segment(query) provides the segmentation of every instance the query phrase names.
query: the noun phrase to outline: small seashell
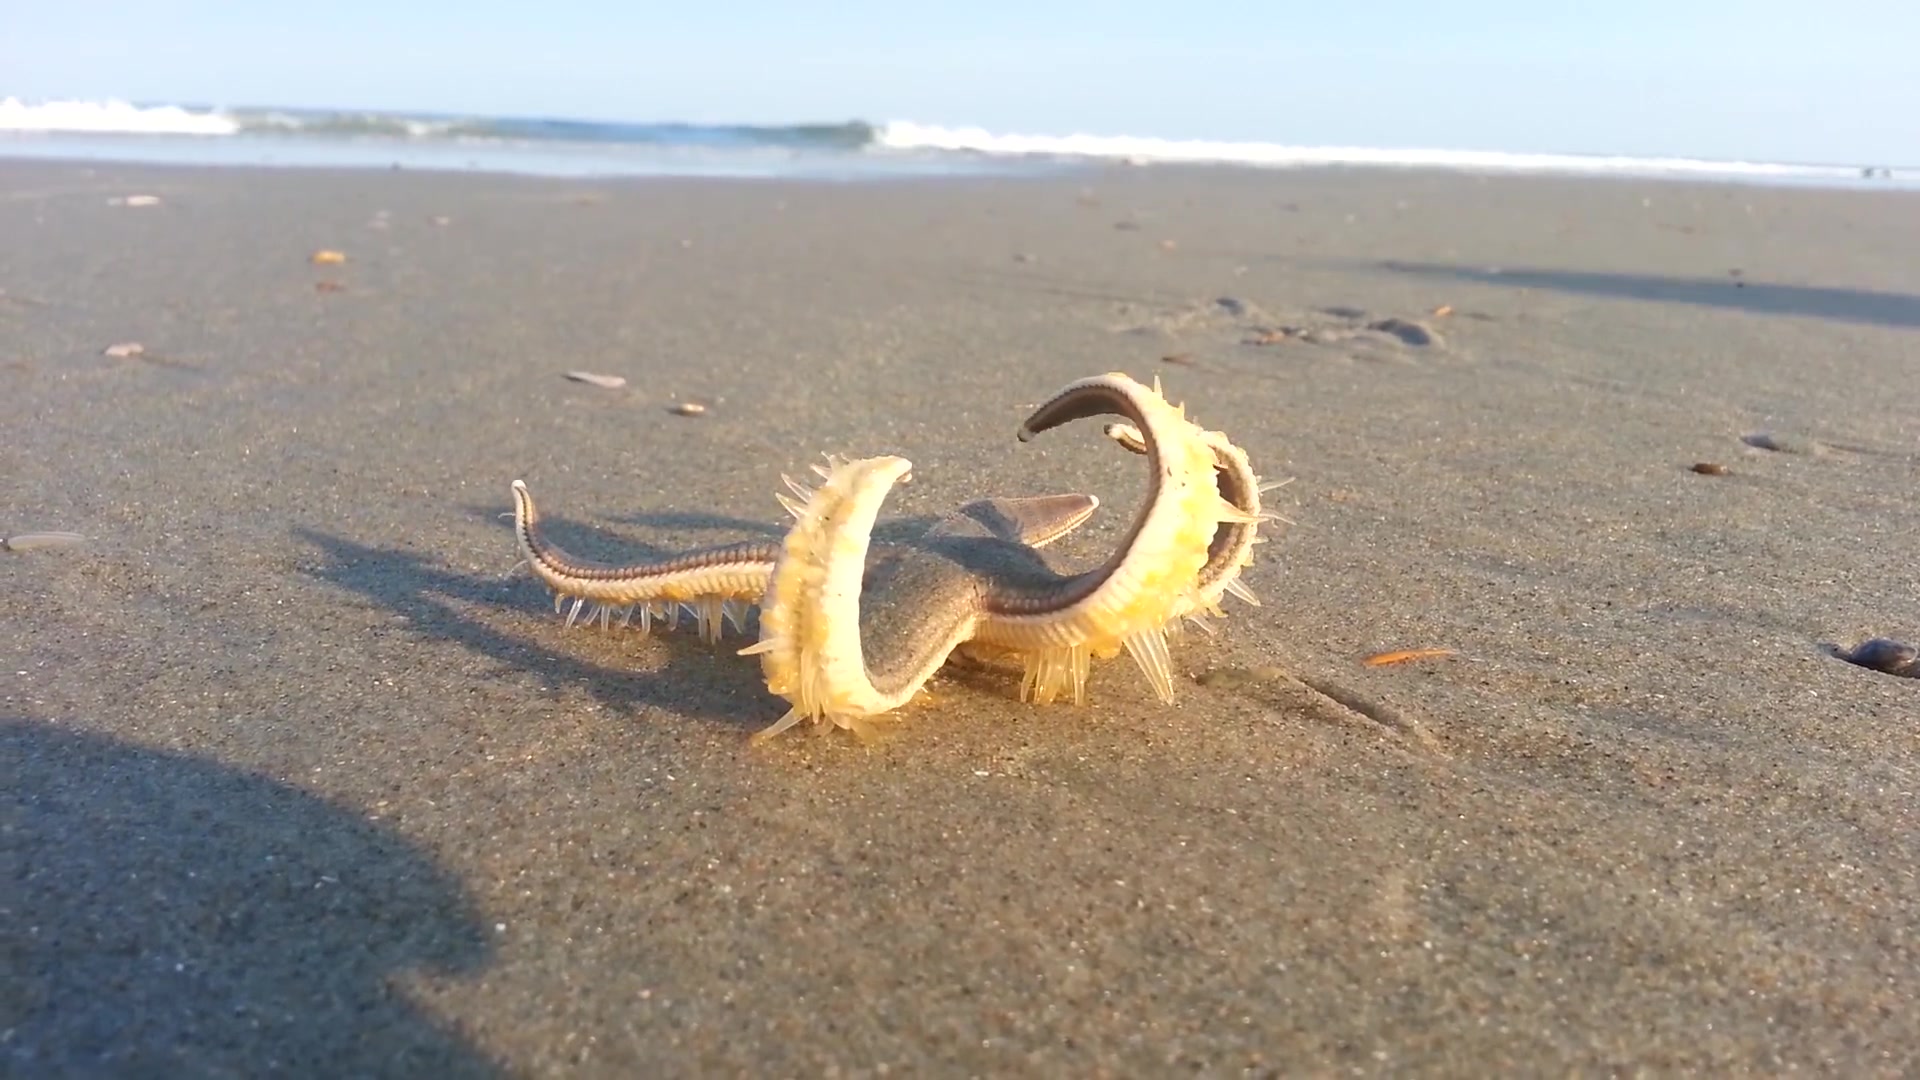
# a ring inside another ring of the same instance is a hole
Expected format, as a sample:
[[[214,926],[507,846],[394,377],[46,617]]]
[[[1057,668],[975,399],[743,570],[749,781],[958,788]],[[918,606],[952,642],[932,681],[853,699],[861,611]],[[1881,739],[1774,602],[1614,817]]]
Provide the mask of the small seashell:
[[[1698,474],[1718,476],[1728,474],[1730,470],[1726,465],[1712,462],[1699,462],[1690,466],[1691,471]]]
[[[136,342],[112,344],[103,350],[103,355],[110,358],[123,359],[138,357],[144,354],[146,350],[143,344]]]
[[[602,389],[613,390],[621,389],[627,385],[627,380],[623,376],[598,374],[584,371],[571,371],[566,373],[565,377],[571,380],[588,384]]]
[[[1455,309],[1452,304],[1443,304],[1433,309],[1430,313],[1431,317],[1438,318],[1444,318],[1451,315]]]
[[[347,259],[346,255],[340,251],[329,249],[323,249],[313,253],[310,257],[310,261],[316,265],[336,265],[345,263]]]
[[[703,404],[696,402],[680,402],[671,407],[669,411],[677,415],[689,417],[697,417],[705,415],[708,408]]]
[[[71,547],[85,542],[85,537],[76,533],[51,531],[45,532],[27,533],[0,539],[0,550],[16,552]]]
[[[142,194],[129,196],[122,199],[117,199],[109,201],[115,205],[123,205],[129,207],[147,207],[159,205],[162,200],[158,196]]]

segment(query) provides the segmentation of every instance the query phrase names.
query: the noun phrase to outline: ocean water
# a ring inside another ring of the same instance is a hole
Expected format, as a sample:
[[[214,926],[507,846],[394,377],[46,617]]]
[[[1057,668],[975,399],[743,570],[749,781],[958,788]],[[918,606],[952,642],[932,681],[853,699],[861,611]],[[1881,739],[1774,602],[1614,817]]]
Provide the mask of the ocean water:
[[[382,112],[241,108],[75,101],[29,102],[0,98],[0,158],[118,161],[175,164],[392,168],[497,172],[555,176],[673,176],[794,177],[845,180],[914,176],[1015,174],[1119,163],[1138,166],[1173,164],[1261,168],[1351,167],[1448,169],[1468,172],[1650,177],[1920,190],[1920,166],[1889,163],[1782,163],[1646,157],[1300,145],[1087,135],[1020,135],[898,121],[878,124],[861,121],[775,126],[603,122]]]

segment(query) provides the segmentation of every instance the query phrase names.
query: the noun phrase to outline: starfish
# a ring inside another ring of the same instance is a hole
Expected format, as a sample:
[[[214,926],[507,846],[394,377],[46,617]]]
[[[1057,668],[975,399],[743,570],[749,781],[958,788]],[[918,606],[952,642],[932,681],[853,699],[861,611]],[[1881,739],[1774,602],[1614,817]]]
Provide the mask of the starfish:
[[[1227,591],[1257,604],[1238,578],[1250,559],[1259,524],[1277,519],[1258,504],[1262,488],[1243,454],[1222,435],[1191,424],[1159,391],[1117,373],[1074,382],[1039,407],[1019,430],[1022,442],[1073,420],[1106,414],[1124,418],[1106,433],[1150,462],[1151,489],[1124,540],[1102,566],[1079,574],[1059,571],[1041,549],[1086,521],[1100,503],[1083,494],[980,500],[964,504],[913,541],[874,543],[871,534],[884,498],[913,468],[905,458],[827,459],[817,491],[783,476],[791,494],[777,496],[796,521],[783,540],[720,545],[650,562],[611,567],[569,555],[544,538],[526,485],[515,481],[516,531],[522,556],[562,603],[574,599],[568,620],[640,616],[643,631],[659,616],[673,623],[683,605],[694,612],[703,638],[717,641],[723,621],[739,626],[745,606],[760,604],[760,638],[740,653],[759,656],[768,687],[793,707],[755,738],[763,740],[807,719],[871,735],[870,719],[906,705],[956,650],[1013,656],[1023,664],[1021,699],[1047,703],[1066,693],[1083,703],[1090,660],[1129,652],[1162,702],[1175,697],[1166,636],[1184,620],[1204,625]]]

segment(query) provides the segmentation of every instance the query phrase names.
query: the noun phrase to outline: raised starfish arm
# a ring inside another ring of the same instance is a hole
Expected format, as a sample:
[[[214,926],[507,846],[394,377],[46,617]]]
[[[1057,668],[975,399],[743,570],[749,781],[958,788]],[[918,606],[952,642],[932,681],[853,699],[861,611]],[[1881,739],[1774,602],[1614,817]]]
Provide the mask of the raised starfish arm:
[[[930,536],[957,535],[985,535],[1035,548],[1042,548],[1075,529],[1091,517],[1100,504],[1097,497],[1087,494],[982,499],[966,504],[936,524],[929,532]]]
[[[1000,591],[989,596],[978,637],[1021,655],[1025,669],[1021,695],[1044,704],[1065,693],[1082,704],[1091,658],[1111,658],[1123,649],[1133,658],[1162,702],[1173,702],[1174,688],[1165,630],[1184,613],[1200,607],[1199,584],[1212,539],[1220,523],[1247,519],[1246,512],[1221,496],[1214,477],[1215,455],[1204,431],[1164,398],[1157,377],[1151,389],[1122,373],[1111,373],[1071,383],[1034,411],[1018,431],[1021,442],[1071,421],[1103,415],[1117,415],[1137,432],[1149,466],[1150,490],[1127,535],[1103,566],[1063,581],[1045,594]]]
[[[747,541],[698,549],[658,560],[609,565],[570,554],[541,535],[537,510],[524,481],[513,481],[517,546],[525,563],[554,593],[557,612],[568,598],[574,601],[567,620],[569,627],[582,618],[608,626],[617,613],[625,626],[637,612],[643,633],[656,617],[676,625],[683,605],[694,613],[702,640],[718,641],[724,620],[740,630],[745,608],[759,601],[781,549],[777,541]]]

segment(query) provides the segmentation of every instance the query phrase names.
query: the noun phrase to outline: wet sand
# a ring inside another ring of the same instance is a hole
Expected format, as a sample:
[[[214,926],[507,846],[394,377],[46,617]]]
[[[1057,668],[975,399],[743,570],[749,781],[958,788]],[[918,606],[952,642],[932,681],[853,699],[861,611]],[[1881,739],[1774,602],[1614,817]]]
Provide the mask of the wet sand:
[[[1698,1071],[1893,1076],[1920,1071],[1920,685],[1845,663],[1827,650],[1878,635],[1919,640],[1920,195],[1413,173],[1117,170],[1050,179],[834,185],[0,165],[0,535],[73,529],[88,545],[0,555],[7,987],[0,1045],[13,1075],[954,1075],[1548,1075]],[[875,746],[800,731],[760,748],[746,737],[784,712],[751,663],[692,635],[569,630],[514,560],[508,483],[525,478],[564,544],[607,558],[778,530],[777,479],[828,452],[905,454],[916,471],[886,512],[921,519],[977,495],[1093,490],[1105,505],[1062,554],[1090,566],[1123,530],[1145,478],[1088,423],[1017,444],[1026,409],[1071,378],[1115,369],[1150,378],[1247,449],[1292,521],[1245,577],[1265,602],[1175,646],[1179,704],[1161,707],[1125,660],[1096,666],[1089,707],[1020,705],[1005,673],[950,668]],[[1363,657],[1417,647],[1455,654],[1371,668]],[[626,376],[614,392],[562,378],[571,369]]]

